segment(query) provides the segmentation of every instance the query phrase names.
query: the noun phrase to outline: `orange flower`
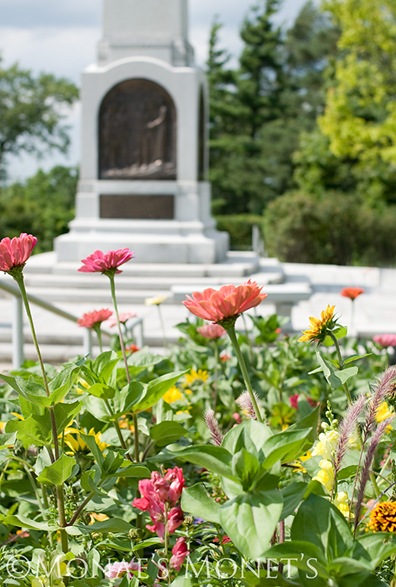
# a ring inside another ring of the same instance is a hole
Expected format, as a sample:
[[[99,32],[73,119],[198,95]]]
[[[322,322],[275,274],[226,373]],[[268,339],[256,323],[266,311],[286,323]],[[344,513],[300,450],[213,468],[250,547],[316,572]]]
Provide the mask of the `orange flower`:
[[[262,286],[249,280],[243,284],[238,286],[230,285],[224,285],[218,291],[211,288],[206,289],[202,292],[193,292],[192,297],[187,296],[187,300],[182,302],[190,312],[199,317],[220,324],[226,328],[229,324],[234,324],[236,319],[240,314],[249,309],[258,306],[268,295],[261,293]]]
[[[347,297],[353,301],[359,296],[364,293],[365,293],[365,289],[358,287],[347,287],[342,289],[341,294],[343,297]]]
[[[334,318],[334,312],[335,306],[328,305],[326,309],[321,312],[321,318],[309,317],[311,325],[310,329],[304,331],[302,336],[298,340],[301,342],[309,342],[313,340],[323,341],[327,334],[327,330],[331,328],[335,325],[336,321]]]
[[[396,502],[387,501],[385,502],[377,503],[370,513],[370,520],[368,525],[370,530],[374,532],[396,532]]]

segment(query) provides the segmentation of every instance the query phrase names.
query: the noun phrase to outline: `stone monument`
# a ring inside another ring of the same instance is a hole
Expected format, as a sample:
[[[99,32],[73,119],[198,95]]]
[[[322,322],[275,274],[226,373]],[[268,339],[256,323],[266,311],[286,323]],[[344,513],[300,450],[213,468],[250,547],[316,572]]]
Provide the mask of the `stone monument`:
[[[207,125],[208,109],[207,92],[204,73],[194,64],[194,52],[188,41],[187,0],[103,0],[103,37],[99,44],[97,63],[89,67],[82,75],[82,140],[80,178],[76,200],[76,217],[70,224],[70,232],[55,239],[55,249],[58,261],[78,261],[97,249],[105,250],[128,247],[135,251],[137,263],[215,263],[224,260],[228,249],[228,234],[216,231],[210,212],[210,185],[207,180]]]

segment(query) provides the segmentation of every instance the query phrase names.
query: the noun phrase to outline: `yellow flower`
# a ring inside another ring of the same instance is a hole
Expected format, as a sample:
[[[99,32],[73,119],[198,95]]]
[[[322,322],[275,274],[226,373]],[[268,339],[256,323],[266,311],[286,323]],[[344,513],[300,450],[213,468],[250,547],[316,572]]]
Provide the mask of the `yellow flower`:
[[[349,519],[350,515],[350,512],[348,496],[346,492],[342,491],[337,493],[334,500],[334,504],[344,516],[345,518]]]
[[[326,488],[328,492],[331,492],[333,487],[335,475],[334,474],[333,464],[328,459],[322,459],[319,464],[320,469],[318,473],[312,479],[318,481]]]
[[[145,305],[155,305],[159,306],[160,305],[168,299],[168,296],[166,295],[158,295],[158,296],[147,298],[145,300]]]
[[[74,453],[81,452],[89,452],[89,448],[85,441],[81,438],[81,431],[77,429],[72,427],[67,427],[64,432],[64,442]],[[102,451],[108,446],[107,443],[101,441],[101,433],[99,432],[95,433],[94,429],[91,429],[88,433],[89,436],[93,436],[100,450]]]
[[[375,419],[378,424],[390,417],[394,416],[394,412],[392,407],[390,407],[386,401],[383,401],[379,406],[377,410],[375,415]]]
[[[190,373],[189,373],[184,376],[185,384],[186,382],[186,387],[189,386],[198,381],[203,383],[207,381],[209,376],[207,371],[205,370],[198,369],[198,371],[191,369]]]
[[[88,514],[90,519],[89,521],[89,525],[90,525],[96,522],[101,522],[106,520],[110,517],[105,514],[103,514],[92,512]]]
[[[369,530],[376,532],[396,532],[396,502],[387,501],[375,505],[370,514],[370,518],[368,526]]]
[[[164,401],[170,404],[180,400],[183,399],[183,395],[181,391],[175,386],[173,386],[164,394],[163,399]]]
[[[328,305],[326,309],[321,312],[321,318],[309,317],[310,323],[310,329],[303,331],[303,335],[297,341],[304,342],[309,342],[313,340],[323,341],[327,334],[327,330],[332,327],[335,323],[334,314],[335,306]]]
[[[325,459],[330,460],[333,456],[338,443],[339,435],[338,431],[331,429],[319,434],[319,438],[313,448],[312,452],[312,456],[321,456]]]

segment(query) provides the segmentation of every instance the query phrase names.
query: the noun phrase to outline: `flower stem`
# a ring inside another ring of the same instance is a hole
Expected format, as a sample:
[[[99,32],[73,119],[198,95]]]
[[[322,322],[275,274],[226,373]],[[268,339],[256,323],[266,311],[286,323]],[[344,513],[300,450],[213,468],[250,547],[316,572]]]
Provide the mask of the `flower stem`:
[[[257,403],[256,397],[252,387],[248,371],[245,360],[240,348],[237,338],[234,325],[230,325],[226,330],[231,342],[237,357],[244,381],[246,388],[248,392],[258,421],[263,422],[259,407]]]
[[[340,347],[338,340],[332,331],[327,332],[333,341],[335,346],[339,364],[340,370],[343,370],[345,366]],[[349,390],[347,383],[345,381],[342,385],[342,386],[345,392],[349,406],[350,405],[354,402],[353,401],[352,396]]]
[[[46,396],[49,397],[50,395],[48,380],[37,337],[33,319],[27,294],[22,271],[20,272],[11,274],[19,287],[27,316],[29,321],[33,342],[37,353],[39,364],[41,369]],[[56,487],[56,491],[58,510],[58,520],[60,528],[60,533],[62,549],[63,553],[67,553],[69,549],[68,546],[68,537],[65,528],[66,524],[64,496],[63,484]],[[58,460],[60,455],[59,448],[58,434],[54,406],[49,406],[49,410],[54,449],[55,460]]]
[[[127,359],[124,341],[119,316],[118,306],[116,296],[114,275],[109,275],[111,292],[112,299],[116,318],[119,337],[121,351],[125,367],[126,372],[126,376],[128,384],[132,383],[131,382],[130,374]],[[139,463],[139,445],[138,424],[137,417],[135,413],[133,413],[134,435],[134,453],[135,461]],[[118,429],[119,437],[121,433],[117,422]]]

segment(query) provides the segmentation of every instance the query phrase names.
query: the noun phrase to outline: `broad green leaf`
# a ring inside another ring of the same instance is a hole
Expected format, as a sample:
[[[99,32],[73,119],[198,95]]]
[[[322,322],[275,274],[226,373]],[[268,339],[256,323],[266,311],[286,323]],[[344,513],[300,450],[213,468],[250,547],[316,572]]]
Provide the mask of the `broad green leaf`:
[[[150,432],[150,436],[157,446],[162,447],[175,442],[181,438],[181,437],[186,436],[187,432],[183,426],[177,422],[173,421],[164,421],[151,427]]]
[[[318,546],[307,541],[301,541],[293,540],[274,545],[264,554],[267,559],[277,560],[284,559],[290,560],[290,564],[303,571],[312,573],[312,566],[317,572],[319,577],[326,579],[330,577],[327,568],[327,562],[324,556],[322,549]]]
[[[256,455],[262,450],[266,442],[273,434],[272,430],[265,424],[250,419],[243,422],[239,425],[232,428],[225,436],[222,443],[222,447],[228,450],[232,455],[238,452],[243,448]]]
[[[151,474],[148,468],[143,465],[137,464],[128,464],[128,465],[120,468],[110,475],[119,478],[136,478],[140,479],[149,478]]]
[[[269,548],[270,542],[277,524],[281,516],[283,505],[281,494],[276,490],[266,492],[248,493],[240,495],[233,499],[224,503],[220,508],[220,522],[224,530],[239,551],[248,559],[258,559],[263,557],[265,552]]]
[[[260,471],[261,467],[259,462],[256,456],[248,451],[244,448],[232,456],[232,469],[233,475],[239,479],[244,490],[249,491],[259,479],[262,475],[263,471]]]
[[[170,587],[193,587],[194,583],[193,583],[192,579],[189,578],[185,576],[178,576],[170,585]]]
[[[182,376],[189,370],[184,370],[184,371],[168,373],[151,381],[147,384],[143,398],[132,406],[133,412],[145,411],[157,403],[162,397],[178,380]]]
[[[285,519],[290,515],[292,515],[303,499],[308,487],[308,484],[304,482],[291,482],[284,487],[280,489],[280,490],[284,503],[281,519]]]
[[[55,415],[57,430],[59,436],[68,425],[72,422],[74,418],[81,410],[82,402],[78,401],[75,401],[71,403],[62,403],[56,404],[53,408]]]
[[[6,525],[15,526],[21,528],[44,531],[55,531],[58,527],[54,525],[50,525],[46,522],[41,522],[33,520],[25,516],[19,515],[9,515],[4,518],[2,523]]]
[[[99,466],[101,468],[104,458],[101,450],[97,444],[96,441],[95,436],[91,435],[84,434],[80,432],[80,435],[83,441],[86,443],[94,457],[95,461]]]
[[[123,533],[127,534],[133,527],[129,523],[124,520],[120,518],[113,517],[101,522],[96,522],[87,526],[81,524],[76,524],[77,528],[84,534],[89,534],[93,532],[106,533],[110,532],[115,533]]]
[[[232,458],[229,452],[222,447],[207,445],[198,445],[176,450],[174,449],[171,454],[175,458],[183,460],[205,468],[217,474],[231,479],[235,479],[232,473],[231,466],[231,462]]]
[[[57,374],[49,383],[50,396],[49,398],[51,406],[63,400],[66,396],[77,379],[80,368],[76,364],[68,365]]]
[[[108,400],[113,398],[116,392],[114,388],[109,387],[107,384],[98,382],[86,388],[86,392],[89,394],[99,398]]]
[[[220,523],[219,513],[220,505],[209,496],[203,484],[198,483],[190,487],[184,488],[182,493],[181,506],[184,511],[191,513],[194,517],[202,518],[207,521],[218,524]]]
[[[286,430],[273,436],[267,440],[263,448],[266,457],[263,464],[265,468],[269,469],[279,461],[282,463],[289,463],[305,452],[306,440],[311,432],[311,428],[296,430]]]
[[[383,561],[391,556],[395,556],[396,552],[396,536],[393,534],[378,532],[380,533],[372,533],[361,536],[357,539],[358,543],[362,546],[367,553],[368,559],[371,563],[373,570]]]
[[[117,418],[123,415],[128,412],[132,411],[134,405],[143,399],[146,393],[147,384],[142,383],[137,381],[133,381],[122,389],[120,392],[118,392],[114,398],[112,403],[114,415]]]
[[[63,453],[54,463],[44,468],[40,474],[37,478],[38,482],[45,484],[50,484],[58,486],[62,485],[71,475],[75,464],[74,458],[70,457]]]
[[[6,425],[5,431],[8,433],[16,432],[17,437],[24,447],[27,448],[33,444],[37,446],[45,446],[51,444],[52,434],[51,422],[48,411],[43,415],[37,415],[33,414],[24,420],[9,420]]]

